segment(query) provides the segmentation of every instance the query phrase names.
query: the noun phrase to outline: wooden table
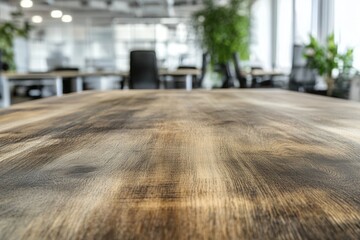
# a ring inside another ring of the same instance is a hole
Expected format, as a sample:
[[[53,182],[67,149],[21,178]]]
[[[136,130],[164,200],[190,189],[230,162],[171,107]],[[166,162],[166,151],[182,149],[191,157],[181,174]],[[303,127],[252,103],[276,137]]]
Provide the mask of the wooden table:
[[[16,105],[0,113],[0,239],[301,239],[358,239],[360,235],[360,105],[356,103],[310,95],[277,90],[220,90],[216,91],[134,91],[84,92],[59,98],[55,97]]]
[[[90,72],[66,71],[54,71],[56,72],[38,73],[4,73],[0,75],[1,80],[2,90],[2,102],[3,107],[9,107],[11,104],[11,96],[10,81],[17,80],[24,80],[22,81],[30,80],[53,79],[55,82],[56,96],[63,96],[63,78],[72,78],[76,79],[76,92],[83,92],[83,79],[87,77],[107,77],[120,76],[124,78],[129,76],[129,71],[114,71],[110,72],[106,71]],[[198,69],[189,69],[167,70],[162,69],[158,71],[160,76],[185,76],[186,82],[186,90],[191,92],[192,88],[192,82],[193,76],[197,76],[201,74],[201,71]]]

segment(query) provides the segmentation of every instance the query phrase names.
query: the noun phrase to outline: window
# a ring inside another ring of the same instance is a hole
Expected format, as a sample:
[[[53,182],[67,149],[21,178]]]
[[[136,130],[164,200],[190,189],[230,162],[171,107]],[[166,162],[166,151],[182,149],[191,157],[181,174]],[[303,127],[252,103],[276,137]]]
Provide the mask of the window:
[[[277,42],[276,46],[277,50],[276,63],[276,68],[280,69],[284,71],[290,71],[292,63],[292,58],[293,36],[293,1],[285,0],[278,0],[277,19]]]
[[[317,4],[317,0],[259,0],[255,2],[252,11],[251,48],[251,63],[255,65],[260,65],[265,68],[270,68],[273,62],[275,67],[284,71],[290,71],[292,63],[292,55],[293,43],[302,44],[307,42],[309,38],[309,34],[316,32],[317,21],[313,21],[317,19],[317,10],[312,7]]]
[[[335,16],[334,29],[336,40],[339,44],[340,51],[342,52],[349,48],[354,48],[354,67],[359,70],[360,68],[360,28],[356,27],[356,23],[360,22],[360,16],[359,12],[360,6],[360,0],[335,0],[334,5],[335,3],[334,12]]]
[[[271,8],[272,0],[260,0],[255,2],[252,8],[252,14],[251,12],[252,17],[251,35],[250,50],[251,54],[250,55],[250,60],[252,65],[258,65],[264,68],[271,68],[271,31]]]
[[[295,19],[294,17],[295,22],[294,27],[295,25],[295,37],[294,41],[296,44],[300,44],[307,43],[310,34],[314,32],[313,26],[316,26],[314,25],[312,20],[316,18],[316,16],[313,16],[312,5],[313,7],[313,0],[296,0],[295,3]]]
[[[200,63],[202,51],[198,47],[191,31],[191,27],[186,23],[181,23],[168,25],[159,23],[141,24],[142,23],[122,24],[120,23],[115,25],[114,30],[115,38],[116,64],[118,69],[125,70],[129,68],[129,53],[131,50],[142,49],[147,49],[156,50],[159,67],[170,68],[175,68],[181,65],[195,65],[200,66],[201,62]]]

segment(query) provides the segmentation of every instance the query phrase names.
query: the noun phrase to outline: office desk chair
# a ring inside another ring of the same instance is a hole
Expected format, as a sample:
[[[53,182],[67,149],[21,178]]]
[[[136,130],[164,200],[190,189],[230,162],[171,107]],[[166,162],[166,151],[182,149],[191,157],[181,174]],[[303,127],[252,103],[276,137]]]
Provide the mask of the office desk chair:
[[[130,56],[130,63],[129,86],[130,89],[159,89],[160,85],[157,64],[157,60],[155,51],[139,50],[131,51]]]
[[[306,60],[303,56],[304,48],[306,48],[302,45],[294,45],[293,48],[293,56],[292,67],[289,79],[289,89],[291,90],[305,92],[313,92],[316,84],[316,72],[308,67],[307,66]]]

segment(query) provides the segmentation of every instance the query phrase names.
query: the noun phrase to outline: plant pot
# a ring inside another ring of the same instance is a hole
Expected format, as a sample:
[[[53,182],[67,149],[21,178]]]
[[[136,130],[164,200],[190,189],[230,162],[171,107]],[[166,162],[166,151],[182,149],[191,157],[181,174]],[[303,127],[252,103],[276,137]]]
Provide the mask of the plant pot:
[[[324,76],[324,78],[327,84],[327,96],[332,96],[333,94],[333,92],[335,88],[335,80],[330,76]]]

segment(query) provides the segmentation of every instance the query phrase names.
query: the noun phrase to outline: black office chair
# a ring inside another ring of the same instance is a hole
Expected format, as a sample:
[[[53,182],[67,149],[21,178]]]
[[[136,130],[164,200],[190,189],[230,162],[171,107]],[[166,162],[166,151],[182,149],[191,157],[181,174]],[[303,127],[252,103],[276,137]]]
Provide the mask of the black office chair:
[[[247,88],[247,81],[246,76],[243,75],[241,71],[240,60],[239,54],[238,53],[234,53],[233,56],[234,65],[235,69],[235,73],[236,77],[239,82],[240,86],[240,88]]]
[[[302,45],[294,45],[293,50],[293,56],[292,67],[289,79],[289,88],[290,90],[306,92],[313,92],[316,90],[314,89],[316,82],[316,72],[308,67],[307,68],[307,64],[306,60],[303,55],[304,49],[305,47]]]
[[[2,54],[1,49],[0,51],[0,75],[2,73],[3,69]],[[1,83],[0,84],[0,90],[2,90],[2,86],[3,87]],[[2,94],[1,96],[2,91],[0,91],[0,96],[2,99]]]
[[[138,50],[130,52],[130,63],[129,86],[130,89],[159,89],[160,86],[157,66],[157,62],[156,55],[155,51]]]
[[[217,64],[215,67],[215,72],[216,72],[220,73],[223,77],[222,84],[221,88],[231,88],[235,87],[235,81],[237,80],[235,76],[234,70],[232,67],[231,61],[228,61],[228,62],[220,64]]]
[[[207,71],[207,68],[210,62],[210,57],[209,53],[205,52],[207,53],[203,53],[202,58],[201,74],[200,76],[195,83],[195,88],[201,88]]]
[[[8,71],[9,69],[9,65],[5,62],[3,61],[2,56],[2,52],[0,49],[0,72],[3,71]]]

